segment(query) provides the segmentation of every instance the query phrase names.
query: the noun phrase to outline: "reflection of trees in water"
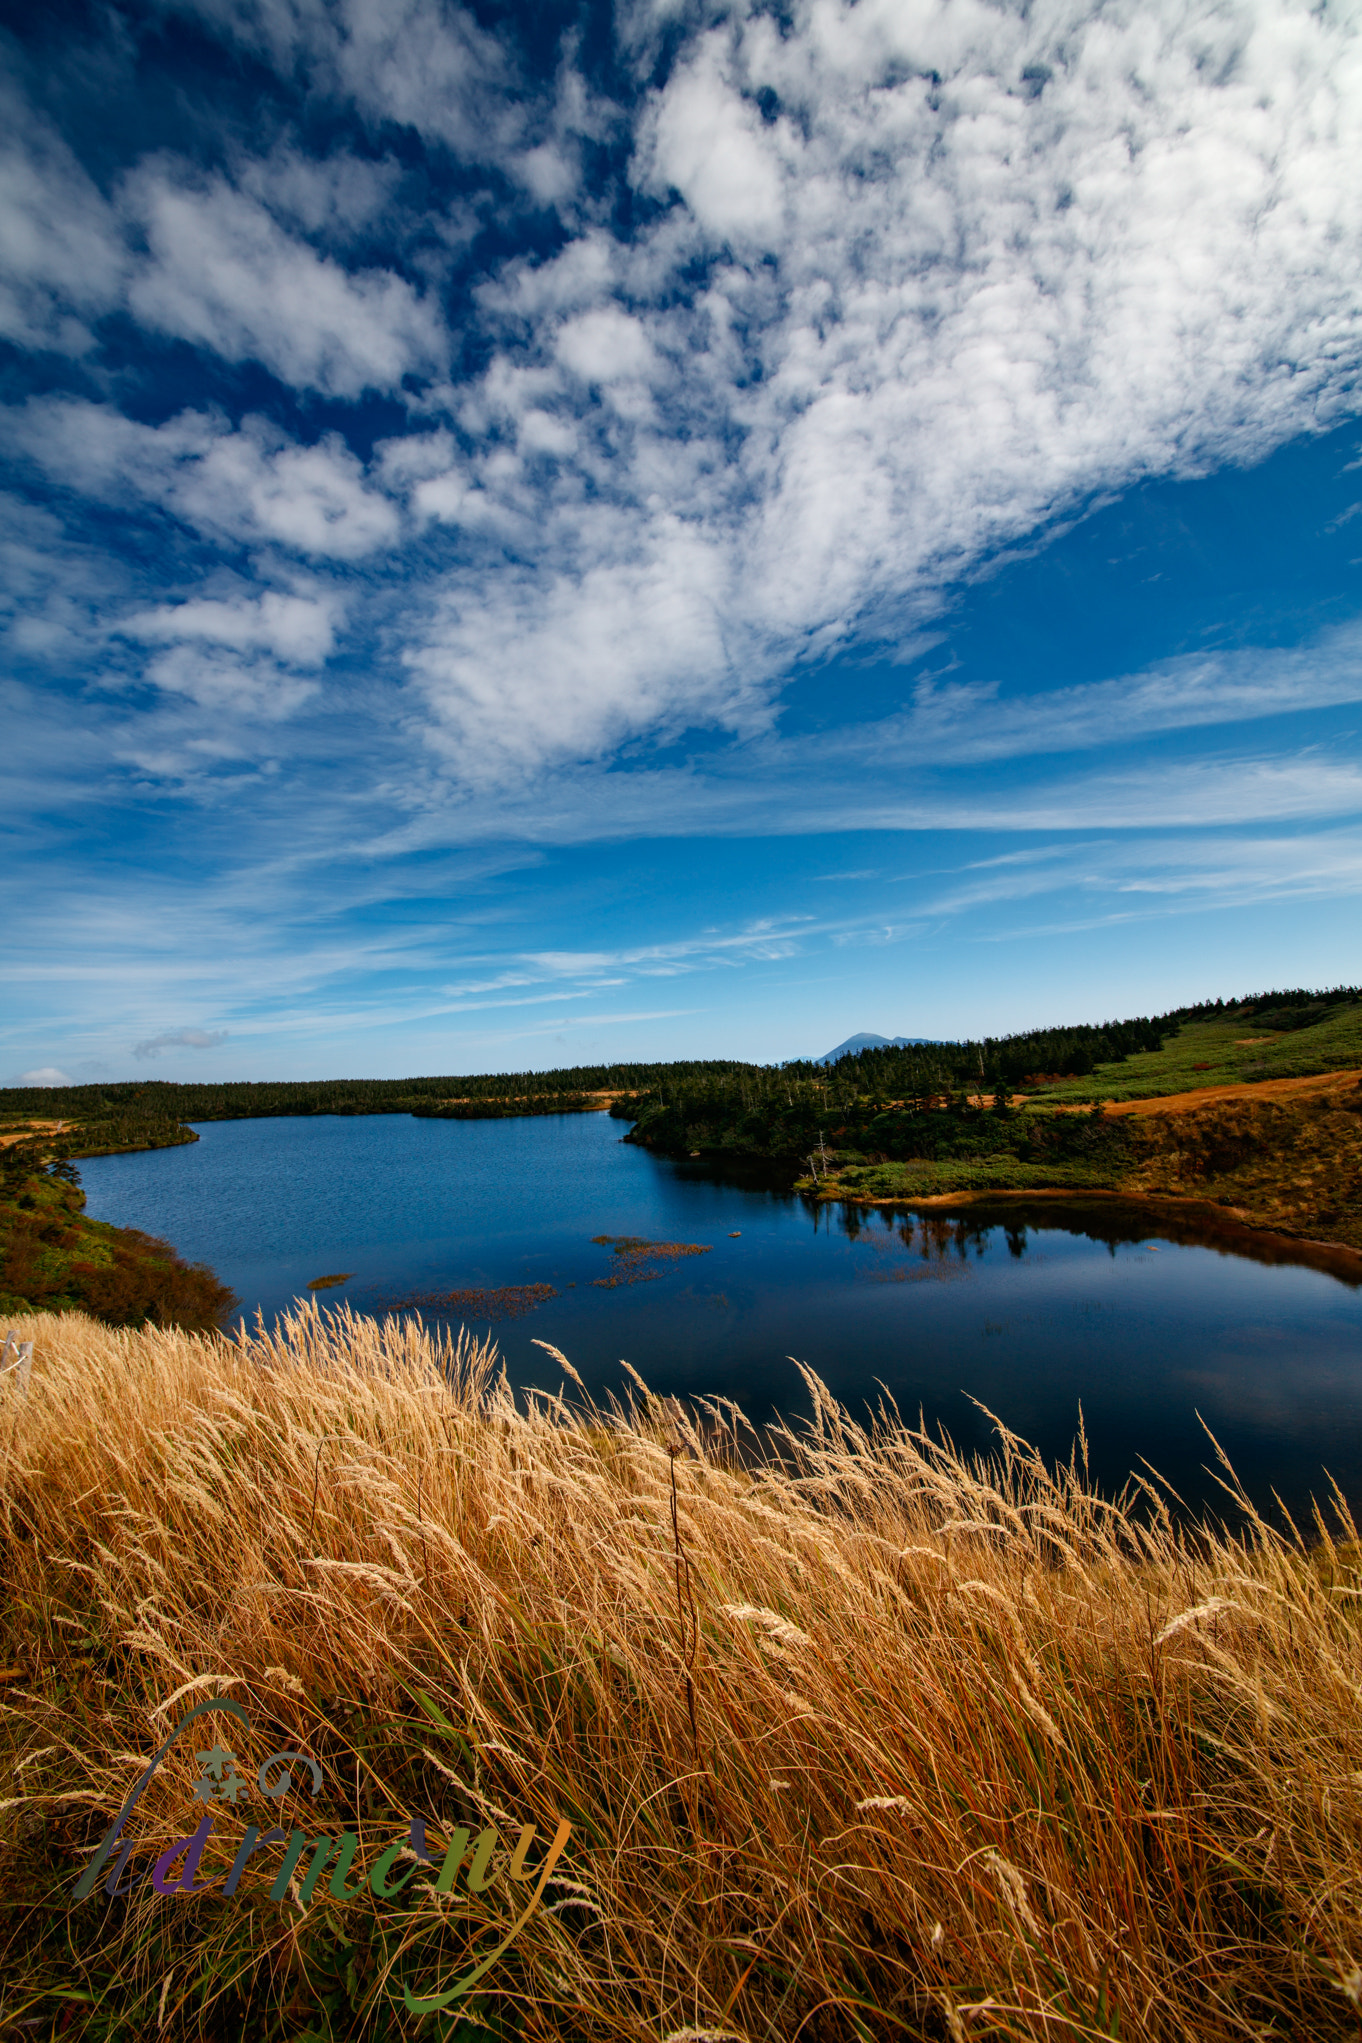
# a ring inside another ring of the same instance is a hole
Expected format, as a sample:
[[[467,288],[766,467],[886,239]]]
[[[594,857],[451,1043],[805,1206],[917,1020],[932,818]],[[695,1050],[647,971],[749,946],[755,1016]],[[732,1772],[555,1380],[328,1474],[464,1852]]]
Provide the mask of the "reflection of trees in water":
[[[1086,1197],[1024,1201],[1005,1195],[972,1202],[967,1210],[917,1209],[820,1200],[801,1193],[816,1230],[836,1228],[852,1242],[865,1240],[877,1248],[890,1248],[895,1240],[919,1258],[926,1272],[941,1272],[964,1265],[971,1249],[982,1258],[992,1235],[1001,1232],[1011,1259],[1022,1262],[1031,1254],[1030,1235],[1050,1231],[1080,1236],[1105,1245],[1114,1259],[1118,1247],[1156,1241],[1201,1248],[1271,1266],[1301,1266],[1325,1272],[1353,1289],[1362,1288],[1362,1258],[1354,1251],[1253,1227],[1205,1202]],[[876,1281],[907,1281],[885,1275]],[[1017,1217],[1025,1202],[1026,1219]]]
[[[1354,1289],[1362,1287],[1362,1259],[1355,1251],[1247,1225],[1230,1210],[1196,1201],[1122,1199],[1118,1198],[1045,1201],[1032,1207],[1028,1220],[1033,1231],[1048,1228],[1083,1236],[1106,1245],[1114,1257],[1117,1247],[1154,1241],[1200,1248],[1266,1265],[1308,1267],[1330,1275]],[[1018,1209],[1015,1201],[984,1202],[973,1209],[983,1226],[1005,1226]]]
[[[865,1272],[871,1281],[896,1283],[956,1278],[969,1274],[971,1251],[975,1260],[984,1257],[996,1224],[969,1214],[934,1210],[916,1213],[889,1206],[874,1208],[850,1203],[822,1202],[821,1209],[830,1232],[834,1215],[838,1229],[850,1242],[859,1242],[878,1251],[896,1254],[906,1249],[914,1262],[897,1261],[892,1268]],[[1014,1257],[1025,1255],[1026,1227],[1011,1226],[1007,1231],[1008,1247]]]

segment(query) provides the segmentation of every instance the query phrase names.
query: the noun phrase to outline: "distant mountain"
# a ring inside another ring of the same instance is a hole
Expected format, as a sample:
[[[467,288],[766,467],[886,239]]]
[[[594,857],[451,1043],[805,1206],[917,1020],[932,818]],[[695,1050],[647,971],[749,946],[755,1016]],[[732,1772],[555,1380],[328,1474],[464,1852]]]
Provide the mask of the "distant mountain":
[[[814,1063],[829,1064],[847,1055],[870,1049],[906,1047],[934,1042],[938,1039],[898,1036],[894,1038],[888,1038],[872,1033],[862,1033],[850,1037],[823,1056],[810,1059]]]

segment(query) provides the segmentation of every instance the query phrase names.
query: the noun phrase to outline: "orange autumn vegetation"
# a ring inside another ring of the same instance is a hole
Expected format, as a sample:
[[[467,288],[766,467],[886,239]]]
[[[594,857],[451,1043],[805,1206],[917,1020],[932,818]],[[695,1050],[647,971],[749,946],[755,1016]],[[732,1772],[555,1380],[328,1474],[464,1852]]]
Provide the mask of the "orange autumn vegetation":
[[[490,1347],[308,1307],[264,1339],[113,1330],[75,1314],[22,1322],[35,1347],[31,1391],[0,1406],[0,1664],[11,1674],[0,1719],[5,2005],[94,2038],[456,2037],[455,2025],[402,2012],[401,1979],[447,1977],[501,1927],[493,1905],[411,1884],[393,1903],[161,1901],[144,1881],[128,1903],[68,1905],[75,1875],[154,1747],[190,1700],[230,1693],[276,1746],[316,1753],[326,1778],[308,1826],[359,1833],[365,1854],[398,1840],[416,1811],[437,1841],[459,1824],[574,1823],[561,1880],[470,2011],[494,2036],[649,2043],[718,2035],[778,2043],[880,2039],[1357,2037],[1362,1962],[1362,1554],[1342,1506],[1304,1539],[1244,1514],[1236,1532],[1180,1531],[1150,1492],[1103,1502],[1076,1461],[1051,1470],[1001,1427],[991,1462],[966,1462],[889,1414],[864,1431],[809,1377],[816,1421],[759,1443],[725,1402],[690,1414],[639,1389],[628,1411],[554,1396],[512,1397]],[[146,1796],[142,1850],[156,1852],[181,1831],[195,1762],[177,1747]],[[248,1817],[224,1810],[223,1863]]]

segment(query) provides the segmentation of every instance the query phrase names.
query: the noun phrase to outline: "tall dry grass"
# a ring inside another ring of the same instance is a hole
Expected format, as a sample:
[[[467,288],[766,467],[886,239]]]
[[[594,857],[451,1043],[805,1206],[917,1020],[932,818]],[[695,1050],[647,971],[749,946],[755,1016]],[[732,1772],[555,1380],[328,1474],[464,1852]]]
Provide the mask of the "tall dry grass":
[[[1318,2038],[1356,2035],[1362,1982],[1362,1573],[1351,1520],[1284,1538],[1249,1513],[1235,1535],[1184,1536],[1148,1493],[1124,1510],[1091,1494],[1080,1463],[1053,1472],[1003,1429],[992,1464],[968,1463],[889,1416],[863,1431],[810,1379],[817,1418],[762,1465],[734,1409],[714,1403],[696,1419],[640,1390],[628,1412],[539,1397],[518,1409],[489,1350],[315,1308],[242,1343],[36,1317],[32,1392],[0,1402],[4,1594],[4,2015],[92,2036],[471,2036],[467,2015],[406,2016],[399,1982],[447,1983],[511,1908],[504,1889],[439,1897],[415,1881],[397,1902],[268,1901],[265,1883],[225,1899],[69,1900],[75,1876],[156,1745],[190,1704],[221,1692],[244,1702],[261,1747],[307,1747],[327,1770],[318,1803],[293,1805],[308,1832],[359,1829],[367,1855],[423,1814],[435,1843],[457,1823],[575,1827],[543,1907],[486,1982],[472,2016],[496,2035],[532,2038]],[[176,1746],[138,1809],[148,1854],[185,1831],[195,1758]]]

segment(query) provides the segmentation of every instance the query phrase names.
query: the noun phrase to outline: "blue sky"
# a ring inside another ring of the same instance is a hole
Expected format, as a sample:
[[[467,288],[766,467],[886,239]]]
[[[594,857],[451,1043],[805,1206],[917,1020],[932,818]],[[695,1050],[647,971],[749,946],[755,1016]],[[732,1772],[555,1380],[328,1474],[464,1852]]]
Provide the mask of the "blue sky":
[[[451,0],[234,0],[91,6],[0,7],[0,543],[4,556],[4,983],[0,1077],[264,1077],[524,1068],[626,1056],[816,1054],[854,1030],[951,1035],[1152,1009],[1263,986],[1357,981],[1362,838],[1362,17],[1355,6],[892,0],[456,7]]]

